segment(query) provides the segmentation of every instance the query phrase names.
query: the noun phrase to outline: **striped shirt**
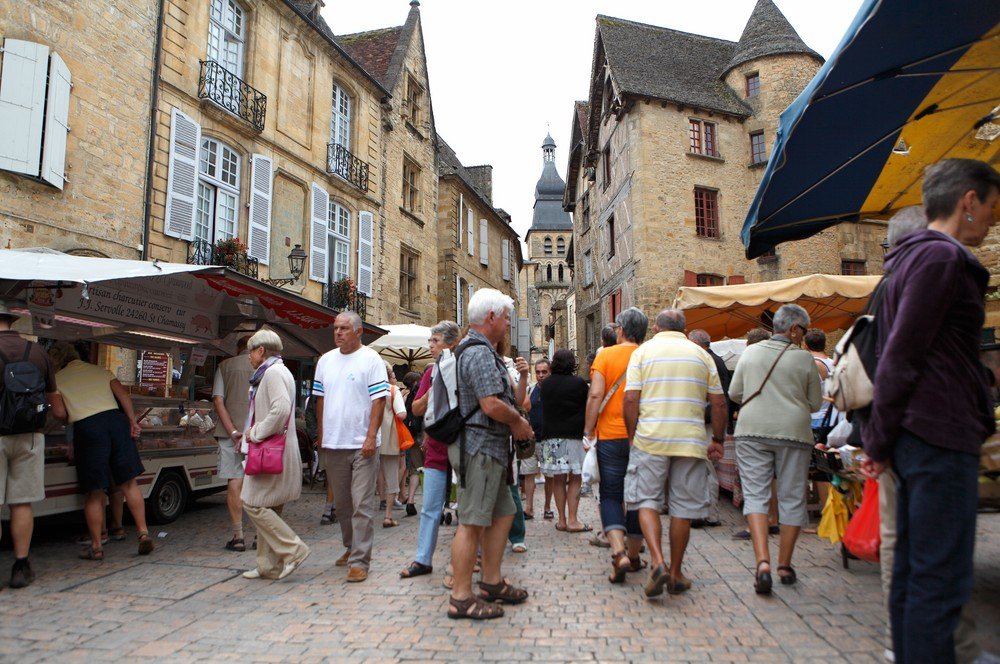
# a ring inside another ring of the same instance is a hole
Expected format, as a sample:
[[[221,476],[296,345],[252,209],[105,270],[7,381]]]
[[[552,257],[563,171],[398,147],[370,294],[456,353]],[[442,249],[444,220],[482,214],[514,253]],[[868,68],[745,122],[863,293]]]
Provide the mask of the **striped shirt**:
[[[312,390],[314,397],[323,398],[322,447],[329,449],[361,449],[367,434],[371,417],[372,401],[389,396],[389,389],[386,365],[379,355],[369,348],[363,346],[357,350],[346,355],[335,349],[323,355],[317,363]],[[376,430],[376,444],[380,444],[380,433]]]
[[[633,445],[640,450],[653,455],[707,458],[707,439],[704,421],[704,409],[708,394],[724,394],[714,361],[706,351],[689,340],[680,332],[667,331],[659,333],[639,347],[632,355],[629,362],[625,391],[640,391],[639,414]]]

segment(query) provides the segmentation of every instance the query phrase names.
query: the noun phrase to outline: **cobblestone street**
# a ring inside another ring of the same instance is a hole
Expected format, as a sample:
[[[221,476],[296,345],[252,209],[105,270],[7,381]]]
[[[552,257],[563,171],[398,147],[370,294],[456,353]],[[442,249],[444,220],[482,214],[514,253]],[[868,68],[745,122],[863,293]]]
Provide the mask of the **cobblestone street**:
[[[442,526],[433,575],[402,582],[397,573],[412,557],[419,518],[400,518],[399,529],[377,529],[372,573],[367,583],[347,585],[344,570],[332,564],[342,551],[339,527],[318,525],[323,497],[313,488],[286,511],[287,520],[314,549],[304,567],[282,582],[244,580],[239,573],[255,564],[253,551],[240,554],[224,551],[226,512],[221,495],[204,499],[174,524],[153,529],[158,548],[148,559],[135,556],[133,529],[128,542],[107,544],[105,562],[79,561],[72,541],[82,530],[82,516],[41,523],[31,557],[39,579],[26,590],[0,592],[0,657],[7,661],[104,661],[139,658],[179,661],[329,661],[461,660],[634,661],[883,662],[881,598],[877,566],[855,561],[844,571],[837,549],[809,534],[803,537],[795,559],[801,581],[794,587],[777,586],[771,598],[756,597],[752,588],[750,543],[730,539],[741,520],[735,508],[723,508],[724,526],[693,532],[685,566],[695,585],[687,594],[648,601],[640,593],[646,574],[633,574],[624,587],[608,586],[608,550],[587,546],[588,534],[572,535],[556,532],[549,520],[528,521],[527,554],[507,554],[506,574],[533,593],[527,604],[508,608],[506,617],[489,623],[456,622],[445,618],[447,595],[441,584],[454,527]],[[983,514],[979,517],[975,601],[981,644],[992,651],[1000,651],[1000,514]],[[596,501],[588,497],[581,512],[589,523],[598,524]],[[10,564],[9,540],[5,536],[4,569]],[[540,515],[541,486],[535,505]]]

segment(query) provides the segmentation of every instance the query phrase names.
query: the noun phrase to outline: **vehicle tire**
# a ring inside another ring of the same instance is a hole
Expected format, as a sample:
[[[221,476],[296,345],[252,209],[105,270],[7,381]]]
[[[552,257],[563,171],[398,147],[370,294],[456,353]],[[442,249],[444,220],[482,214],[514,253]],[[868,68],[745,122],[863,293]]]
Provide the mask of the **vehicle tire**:
[[[154,487],[146,501],[146,515],[149,522],[156,524],[168,524],[177,519],[185,510],[189,497],[189,491],[184,477],[176,471],[169,470],[161,473]]]

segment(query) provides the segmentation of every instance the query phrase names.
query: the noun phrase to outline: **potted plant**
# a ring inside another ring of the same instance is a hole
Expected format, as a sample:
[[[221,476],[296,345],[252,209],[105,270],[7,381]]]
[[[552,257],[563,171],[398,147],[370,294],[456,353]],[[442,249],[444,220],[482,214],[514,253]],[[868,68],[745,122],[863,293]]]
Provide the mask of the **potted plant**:
[[[247,246],[237,237],[217,240],[213,246],[213,263],[234,269],[238,269],[240,262],[246,258]]]

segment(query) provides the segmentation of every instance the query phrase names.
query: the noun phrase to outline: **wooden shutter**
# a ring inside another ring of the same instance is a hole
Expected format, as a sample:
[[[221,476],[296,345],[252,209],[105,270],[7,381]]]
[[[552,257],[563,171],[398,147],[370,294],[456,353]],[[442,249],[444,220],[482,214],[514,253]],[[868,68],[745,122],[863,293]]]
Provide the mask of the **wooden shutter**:
[[[464,198],[462,193],[460,193],[457,219],[458,219],[457,242],[457,246],[461,247],[463,238],[463,214]]]
[[[510,240],[505,238],[502,241],[502,279],[509,281],[511,276],[510,261]]]
[[[463,324],[464,315],[463,306],[463,293],[461,279],[456,273],[455,277],[456,281],[456,323],[461,327]]]
[[[198,153],[201,140],[200,133],[200,125],[193,119],[175,108],[171,113],[171,130],[169,148],[169,162],[164,223],[164,233],[169,236],[189,241],[193,239],[193,235],[198,179]]]
[[[4,42],[2,66],[0,70],[0,169],[38,177],[40,172],[46,85],[49,60],[49,47],[26,41],[7,38]]]
[[[733,275],[729,276],[727,281],[728,285],[746,284],[745,277],[741,275]]]
[[[60,56],[52,52],[50,59],[49,80],[46,107],[44,141],[40,175],[42,180],[62,190],[65,182],[66,141],[69,130],[68,119],[71,76],[68,68]]]
[[[473,256],[475,255],[474,235],[474,212],[470,207],[467,212],[467,245],[468,255]]]
[[[684,270],[684,280],[683,282],[684,286],[697,286],[697,273],[688,270]]]
[[[248,255],[259,260],[263,264],[269,264],[272,187],[272,177],[273,163],[271,158],[260,154],[254,154],[251,158],[251,181],[249,206]]]
[[[321,186],[314,182],[311,186],[311,195],[309,277],[315,281],[326,284],[328,280],[328,235],[329,195]]]
[[[481,265],[488,265],[489,262],[488,257],[488,223],[486,219],[480,219],[479,226],[480,259]]]
[[[374,217],[372,212],[363,211],[358,214],[358,266],[357,291],[369,297],[373,297],[373,245]]]

